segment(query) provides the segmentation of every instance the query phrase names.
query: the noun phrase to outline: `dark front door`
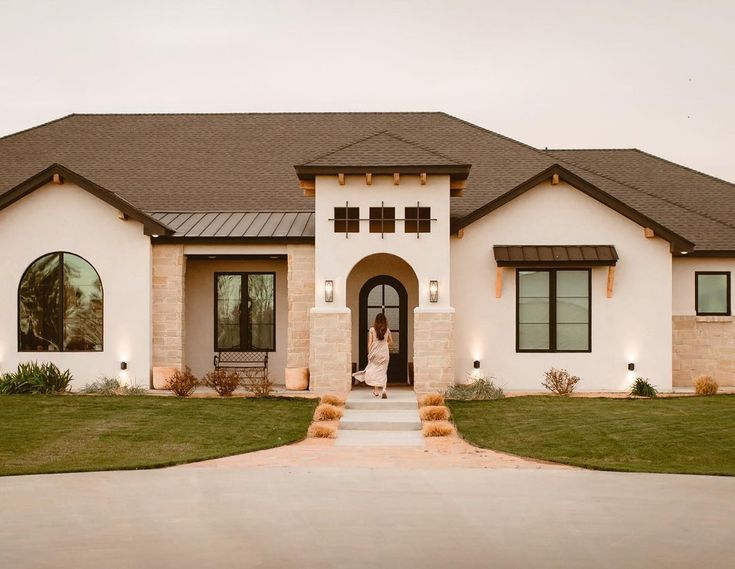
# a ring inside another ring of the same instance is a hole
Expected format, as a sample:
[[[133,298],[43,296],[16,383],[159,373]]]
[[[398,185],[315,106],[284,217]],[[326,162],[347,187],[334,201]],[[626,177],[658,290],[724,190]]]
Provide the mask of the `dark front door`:
[[[388,383],[408,383],[408,358],[407,293],[403,285],[395,278],[385,275],[381,275],[368,280],[361,289],[359,301],[360,310],[359,323],[359,368],[364,369],[367,364],[367,341],[368,333],[374,322],[376,315],[381,312],[385,314],[394,342],[390,350],[390,359],[388,369]]]

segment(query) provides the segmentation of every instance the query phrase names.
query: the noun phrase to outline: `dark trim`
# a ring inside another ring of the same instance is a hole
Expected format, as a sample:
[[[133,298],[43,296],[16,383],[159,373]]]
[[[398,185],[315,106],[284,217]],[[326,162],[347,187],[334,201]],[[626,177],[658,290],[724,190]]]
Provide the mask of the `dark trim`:
[[[53,175],[58,174],[64,182],[71,182],[112,206],[116,208],[128,217],[143,224],[145,235],[167,235],[175,233],[171,229],[137,208],[115,193],[100,186],[64,166],[55,163],[27,179],[8,191],[0,195],[0,211],[53,180]]]
[[[273,352],[277,351],[277,282],[276,273],[272,271],[218,271],[214,272],[213,317],[214,322],[213,337],[213,352]],[[243,301],[242,295],[247,287],[247,275],[273,275],[273,349],[222,349],[217,346],[217,332],[218,316],[217,303],[218,299],[217,294],[217,284],[219,275],[238,275],[245,278],[244,288],[241,285],[241,295],[240,332],[241,347],[243,337],[242,330],[245,329],[246,346],[250,346],[251,342],[251,331],[247,321],[247,311],[242,311]],[[243,318],[246,320],[243,326]]]
[[[43,353],[49,354],[62,353],[104,353],[105,325],[105,298],[104,285],[100,275],[95,266],[84,257],[73,252],[65,251],[54,251],[41,255],[28,264],[21,276],[18,282],[16,297],[17,349],[18,353],[34,353],[38,354]],[[28,270],[38,261],[43,258],[52,255],[60,255],[59,270],[58,268],[61,286],[60,295],[60,301],[61,307],[59,317],[59,328],[61,335],[61,340],[59,346],[59,350],[51,351],[26,350],[21,348],[20,305],[20,290]],[[65,289],[63,285],[64,255],[67,254],[72,255],[81,259],[89,265],[95,273],[99,281],[102,294],[102,310],[101,321],[102,327],[101,350],[64,350],[64,319]]]
[[[452,234],[456,232],[504,205],[550,178],[555,174],[559,174],[560,179],[643,227],[649,227],[654,229],[655,233],[671,243],[673,251],[692,251],[695,244],[665,227],[558,164],[554,164],[495,199],[467,215],[454,222],[451,227]]]
[[[158,244],[222,244],[226,243],[231,244],[314,244],[315,240],[315,236],[303,237],[290,237],[286,236],[282,237],[196,237],[174,236],[166,236],[160,235],[156,238],[153,238],[152,242],[154,246]]]
[[[684,254],[680,252],[674,252],[674,256],[681,258],[695,257],[702,258],[700,257],[709,258],[713,257],[720,258],[735,258],[735,250],[696,250]]]
[[[497,267],[511,267],[539,269],[562,269],[566,268],[573,269],[573,268],[580,269],[588,268],[594,266],[615,266],[618,261],[560,261],[556,262],[520,261],[496,261]]]
[[[317,175],[336,175],[340,173],[348,175],[371,173],[375,175],[392,175],[393,173],[410,174],[449,175],[451,180],[467,180],[472,165],[468,164],[442,165],[400,165],[361,166],[347,165],[336,166],[304,165],[294,165],[297,176],[300,180],[314,180]]]
[[[695,271],[695,311],[697,316],[732,316],[731,297],[731,272],[727,271]],[[699,275],[722,275],[726,276],[726,285],[727,305],[726,312],[700,312],[699,307]]]
[[[287,254],[281,254],[268,255],[264,254],[216,254],[212,255],[202,254],[196,254],[192,255],[186,255],[187,260],[192,261],[273,261],[277,262],[287,260]]]
[[[524,269],[518,268],[515,275],[516,285],[515,311],[516,345],[516,353],[592,353],[592,273],[591,269],[587,268],[588,278],[588,349],[584,350],[560,350],[556,349],[557,337],[557,323],[556,319],[557,301],[557,284],[556,273],[568,270],[585,270],[584,268],[551,268],[547,269],[541,268],[537,270],[549,273],[549,349],[519,349],[520,338],[519,303],[519,294],[520,284],[519,271],[527,272],[534,269]]]

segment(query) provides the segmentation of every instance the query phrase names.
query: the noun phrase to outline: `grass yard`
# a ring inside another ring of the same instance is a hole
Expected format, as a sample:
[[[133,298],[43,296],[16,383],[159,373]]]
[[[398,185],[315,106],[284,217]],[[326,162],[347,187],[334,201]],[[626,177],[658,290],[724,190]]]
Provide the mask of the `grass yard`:
[[[0,475],[149,468],[203,460],[279,446],[303,439],[318,401],[313,399],[281,398],[186,399],[147,396],[127,397],[18,395],[0,397]]]
[[[714,397],[661,398],[652,400],[634,399],[575,398],[540,396],[516,397],[493,401],[447,401],[458,430],[468,442],[477,446],[523,456],[600,470],[725,475],[735,475],[735,395],[721,395]]]

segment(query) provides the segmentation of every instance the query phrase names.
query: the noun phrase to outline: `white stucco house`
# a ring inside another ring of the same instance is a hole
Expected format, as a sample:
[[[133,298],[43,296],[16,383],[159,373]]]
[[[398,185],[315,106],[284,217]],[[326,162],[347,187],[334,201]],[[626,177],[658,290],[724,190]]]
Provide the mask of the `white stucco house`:
[[[199,376],[212,369],[214,358],[267,357],[268,374],[281,384],[289,368],[308,369],[312,391],[350,390],[352,370],[365,365],[365,335],[377,311],[385,313],[395,337],[388,380],[424,391],[442,389],[478,368],[509,390],[536,390],[549,367],[563,367],[582,378],[579,390],[625,390],[636,376],[648,377],[661,391],[690,385],[696,374],[712,374],[721,385],[735,385],[735,325],[732,318],[731,272],[735,269],[735,185],[636,150],[539,150],[442,113],[299,113],[287,114],[73,115],[0,139],[0,373],[28,360],[51,361],[72,371],[76,388],[101,376],[119,375],[126,381],[155,386],[173,369],[188,366]]]

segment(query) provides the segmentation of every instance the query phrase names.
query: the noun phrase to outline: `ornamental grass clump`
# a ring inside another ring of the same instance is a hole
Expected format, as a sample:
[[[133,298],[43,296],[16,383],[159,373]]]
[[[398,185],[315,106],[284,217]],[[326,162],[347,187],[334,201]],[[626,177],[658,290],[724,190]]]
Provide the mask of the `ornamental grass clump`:
[[[484,377],[480,377],[470,383],[452,386],[447,389],[444,395],[446,399],[453,400],[494,400],[506,397],[501,387],[495,385],[492,380]]]
[[[701,375],[696,378],[694,382],[695,392],[698,395],[702,395],[707,396],[712,395],[716,395],[718,391],[719,387],[718,383],[710,376],[706,375]]]
[[[448,408],[444,406],[427,406],[420,408],[419,413],[422,421],[445,421],[449,419],[450,412]]]
[[[454,426],[449,421],[432,421],[424,424],[422,431],[423,436],[428,437],[444,437],[453,435],[455,431]]]
[[[339,407],[329,404],[325,404],[323,403],[318,406],[315,411],[314,416],[314,421],[329,421],[341,419],[343,415],[343,410]]]
[[[3,374],[0,378],[0,394],[45,394],[62,393],[70,390],[70,384],[73,378],[70,370],[60,371],[56,365],[50,362],[41,363],[35,362],[25,362],[18,365],[16,371]]]
[[[580,381],[579,376],[572,376],[566,369],[560,369],[552,368],[544,373],[545,378],[542,382],[542,384],[545,388],[554,393],[560,395],[568,395],[572,393]]]
[[[188,367],[184,370],[176,370],[171,377],[168,378],[165,383],[164,388],[173,392],[176,396],[183,397],[189,396],[196,388],[200,383],[197,377],[192,374],[191,370]]]
[[[307,435],[311,438],[336,438],[336,427],[330,424],[324,423],[315,422],[310,425]]]
[[[240,375],[235,371],[220,368],[208,372],[204,377],[202,383],[206,386],[216,391],[221,396],[231,396],[232,394],[240,384]]]
[[[345,404],[345,400],[335,395],[328,394],[320,397],[320,403],[333,405],[339,407],[343,407]]]
[[[439,406],[444,405],[444,396],[440,393],[431,393],[425,395],[420,398],[419,403],[419,407],[434,406]]]
[[[109,396],[117,396],[140,395],[146,394],[147,389],[141,386],[122,384],[117,377],[102,377],[87,385],[80,391],[85,394]]]
[[[255,397],[268,397],[272,393],[274,384],[267,375],[259,372],[257,372],[252,375],[246,375],[244,379],[241,379],[240,383],[246,391],[250,393]]]
[[[657,397],[657,391],[655,387],[651,384],[647,378],[638,377],[635,381],[631,387],[630,391],[630,395],[633,396],[649,398],[653,398]]]

